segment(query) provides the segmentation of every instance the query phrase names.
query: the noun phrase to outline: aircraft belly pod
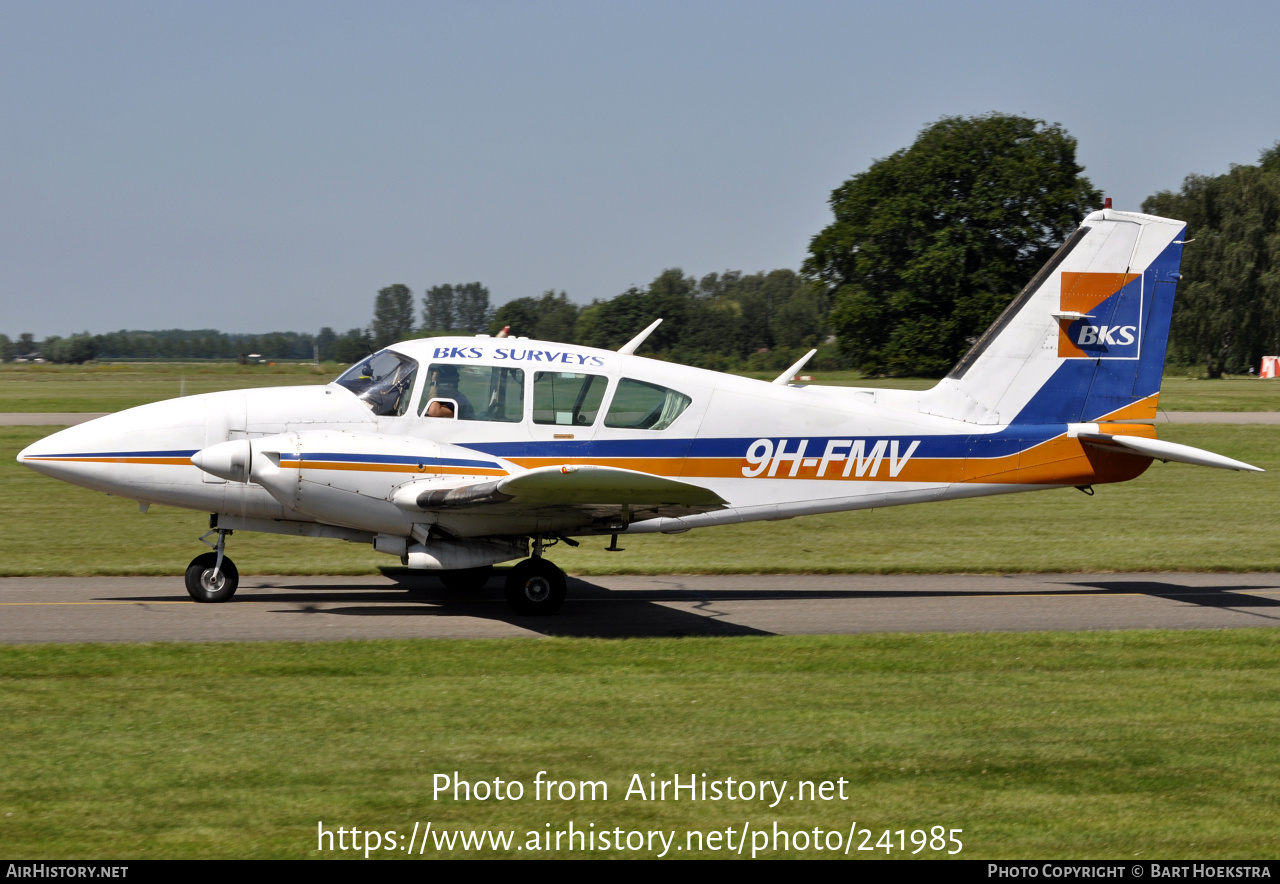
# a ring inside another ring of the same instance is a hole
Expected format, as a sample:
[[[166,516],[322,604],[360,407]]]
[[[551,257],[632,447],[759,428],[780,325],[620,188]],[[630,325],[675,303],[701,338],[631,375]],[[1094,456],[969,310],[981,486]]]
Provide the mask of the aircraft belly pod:
[[[721,524],[1069,486],[1088,486],[1133,479],[1156,460],[1251,471],[1249,464],[1157,438],[1154,423],[1185,228],[1182,222],[1107,209],[1090,215],[945,378],[929,391],[789,386],[804,360],[772,384],[634,356],[656,321],[617,352],[517,338],[444,337],[405,341],[372,355],[326,386],[248,390],[189,397],[134,408],[56,433],[23,450],[17,460],[47,475],[117,496],[209,512],[218,543],[188,566],[186,588],[198,601],[225,601],[234,594],[239,577],[224,548],[233,529],[365,542],[412,567],[435,571],[450,587],[483,586],[494,563],[522,559],[506,577],[507,600],[521,614],[552,614],[565,598],[565,574],[542,555],[547,545],[587,537],[644,533],[674,533]]]

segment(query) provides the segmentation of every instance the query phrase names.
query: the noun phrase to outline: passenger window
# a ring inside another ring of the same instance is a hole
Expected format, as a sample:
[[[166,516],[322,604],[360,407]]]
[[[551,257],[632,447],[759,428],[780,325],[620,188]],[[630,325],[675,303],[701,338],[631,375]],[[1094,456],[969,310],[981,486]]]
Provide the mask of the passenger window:
[[[418,414],[427,417],[455,418],[461,420],[511,422],[520,422],[523,418],[524,404],[524,371],[517,368],[432,363],[428,370],[428,380],[420,400]],[[457,403],[457,414],[452,404]]]
[[[539,424],[588,426],[594,423],[602,403],[608,380],[602,376],[566,372],[536,372],[534,380],[533,422]]]
[[[605,427],[617,428],[660,430],[668,428],[691,403],[690,397],[675,391],[650,383],[624,378],[619,383],[605,419]]]

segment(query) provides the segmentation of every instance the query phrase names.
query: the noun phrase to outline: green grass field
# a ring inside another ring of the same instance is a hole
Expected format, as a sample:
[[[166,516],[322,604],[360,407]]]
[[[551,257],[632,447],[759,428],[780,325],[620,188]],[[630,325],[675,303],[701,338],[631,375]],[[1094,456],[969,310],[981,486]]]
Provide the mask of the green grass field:
[[[1182,425],[1161,427],[1161,437],[1218,452],[1269,469],[1265,474],[1247,474],[1158,462],[1134,482],[1099,487],[1093,498],[1069,489],[702,529],[677,536],[637,536],[624,538],[625,553],[604,553],[605,539],[585,540],[579,549],[556,546],[548,556],[571,573],[586,575],[626,573],[818,573],[1199,570],[1280,570],[1280,548],[1274,539],[1274,505],[1280,497],[1280,428],[1266,426]],[[39,475],[15,462],[15,452],[54,428],[0,427],[0,575],[181,574],[192,557],[206,549],[195,541],[206,529],[207,515],[158,506],[141,515],[133,502],[85,490]],[[366,547],[337,541],[238,533],[229,540],[229,551],[243,574],[360,574],[399,563]]]
[[[18,364],[0,364],[0,412],[110,412],[179,396],[244,388],[329,383],[346,367],[327,363],[317,367],[310,364],[243,365],[224,363],[144,363],[92,364],[81,366]]]
[[[339,375],[346,366],[298,364],[261,365],[153,363],[124,363],[80,366],[0,364],[0,412],[111,412],[151,402],[185,395],[251,387],[326,383]],[[1280,411],[1280,381],[1271,383],[1241,377],[1209,381],[1170,371],[1164,381],[1160,407],[1174,411]],[[925,390],[937,381],[925,379],[866,379],[853,372],[814,373],[814,384],[846,385]],[[772,381],[774,373],[751,373],[753,377]]]
[[[1275,722],[1280,715],[1280,630],[1065,634],[905,635],[704,639],[430,641],[276,644],[13,646],[0,648],[0,844],[11,858],[317,857],[317,823],[410,834],[415,820],[442,829],[500,828],[525,833],[566,827],[677,831],[735,828],[871,830],[960,828],[966,858],[1273,859],[1280,850],[1280,771],[1275,764]],[[846,801],[712,802],[623,800],[631,775],[705,774],[711,779],[848,781]],[[457,771],[466,780],[518,779],[527,787],[523,801],[432,801],[432,775]],[[609,800],[535,801],[532,783],[540,769],[556,780],[604,780]],[[822,858],[812,850],[760,854]]]

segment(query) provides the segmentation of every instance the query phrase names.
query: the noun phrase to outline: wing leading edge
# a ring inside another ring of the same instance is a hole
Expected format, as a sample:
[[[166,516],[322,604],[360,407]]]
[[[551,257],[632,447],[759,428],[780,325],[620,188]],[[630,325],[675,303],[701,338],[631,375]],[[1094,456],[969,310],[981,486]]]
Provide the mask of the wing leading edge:
[[[550,508],[579,509],[589,508],[598,516],[601,508],[620,511],[625,507],[634,512],[640,509],[652,509],[663,514],[704,512],[726,506],[726,501],[710,489],[689,483],[637,471],[596,465],[562,465],[536,468],[520,474],[486,482],[445,489],[431,489],[420,492],[415,501],[417,508],[426,511],[463,511],[489,507],[505,511]]]

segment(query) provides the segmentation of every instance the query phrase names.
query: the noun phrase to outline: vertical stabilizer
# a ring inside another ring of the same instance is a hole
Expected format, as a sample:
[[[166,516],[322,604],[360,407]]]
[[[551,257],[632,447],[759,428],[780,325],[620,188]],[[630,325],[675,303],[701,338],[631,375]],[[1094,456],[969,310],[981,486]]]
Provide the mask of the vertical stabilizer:
[[[1186,225],[1179,221],[1106,209],[1092,213],[945,378],[932,389],[919,395],[921,411],[983,424],[1038,424],[1155,417]]]

